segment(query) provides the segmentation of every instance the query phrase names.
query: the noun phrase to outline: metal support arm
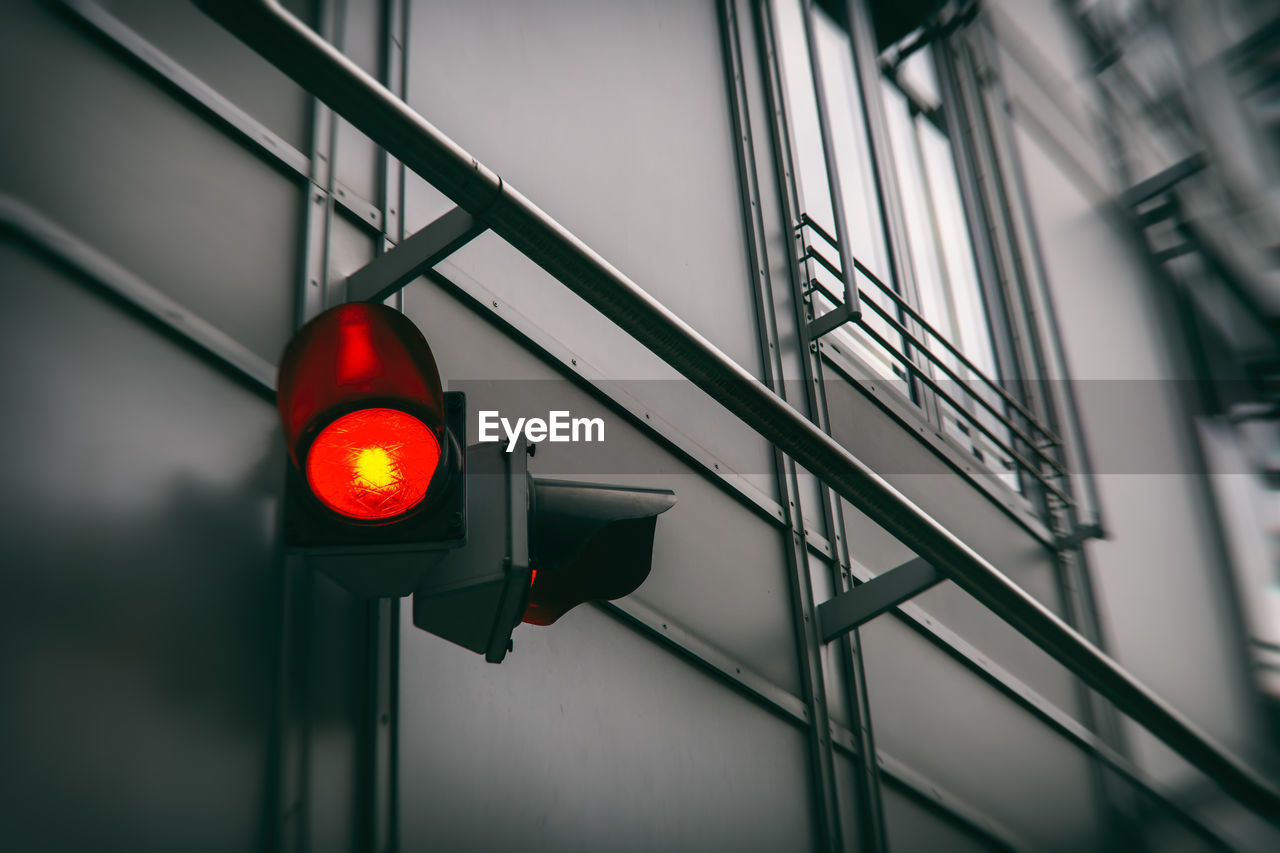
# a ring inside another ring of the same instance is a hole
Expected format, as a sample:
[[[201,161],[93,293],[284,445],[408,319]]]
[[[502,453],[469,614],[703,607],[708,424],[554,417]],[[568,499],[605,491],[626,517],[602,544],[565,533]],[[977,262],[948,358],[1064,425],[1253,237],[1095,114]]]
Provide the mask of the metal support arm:
[[[860,313],[842,304],[812,321],[808,325],[808,333],[810,340],[817,340],[835,329],[848,322],[857,321],[860,317]]]
[[[414,279],[424,273],[487,229],[463,208],[455,207],[351,275],[347,279],[347,302],[381,302]]]
[[[925,560],[917,557],[877,576],[819,605],[817,609],[819,629],[824,643],[829,642],[857,628],[864,623],[941,582],[945,577]]]
[[[490,228],[844,498],[957,584],[1259,815],[1280,825],[1280,791],[1235,757],[905,496],[575,236],[474,158],[273,0],[196,0],[201,7],[250,46]]]

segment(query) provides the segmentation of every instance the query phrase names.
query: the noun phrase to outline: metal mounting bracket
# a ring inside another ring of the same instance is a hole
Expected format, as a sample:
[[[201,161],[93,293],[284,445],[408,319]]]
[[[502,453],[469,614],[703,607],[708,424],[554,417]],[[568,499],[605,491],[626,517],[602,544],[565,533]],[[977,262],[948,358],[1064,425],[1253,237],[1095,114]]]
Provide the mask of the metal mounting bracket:
[[[455,207],[368,264],[347,277],[347,302],[381,302],[488,229],[462,207]]]
[[[860,311],[847,305],[840,305],[807,324],[807,330],[810,340],[815,341],[848,322],[857,321],[861,315]]]
[[[829,642],[853,630],[878,615],[932,587],[944,579],[943,575],[924,559],[916,557],[819,605],[817,609],[818,624],[823,643]]]
[[[1075,526],[1071,532],[1056,539],[1054,543],[1055,550],[1060,551],[1075,549],[1089,539],[1106,539],[1106,532],[1100,523],[1095,521]]]

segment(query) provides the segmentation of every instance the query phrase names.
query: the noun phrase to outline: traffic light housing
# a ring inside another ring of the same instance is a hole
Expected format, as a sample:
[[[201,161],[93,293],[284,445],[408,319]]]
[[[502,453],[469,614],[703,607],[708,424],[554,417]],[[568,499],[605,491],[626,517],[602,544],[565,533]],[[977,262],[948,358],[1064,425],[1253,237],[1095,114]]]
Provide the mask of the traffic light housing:
[[[378,303],[349,303],[324,312],[301,329],[286,348],[279,370],[278,403],[291,463],[286,480],[285,535],[287,548],[352,591],[365,596],[408,595],[435,562],[466,541],[466,461],[459,438],[465,435],[465,399],[461,393],[443,393],[431,349],[416,326],[402,314]]]
[[[511,646],[511,632],[521,621],[547,626],[584,601],[618,598],[634,591],[649,574],[657,516],[676,503],[671,491],[533,478],[528,472],[525,440],[510,448],[502,441],[462,447],[467,415],[464,395],[443,392],[431,349],[417,327],[405,316],[378,303],[349,303],[326,311],[299,330],[282,356],[278,382],[278,403],[291,463],[286,480],[285,535],[288,550],[360,596],[413,596],[414,625],[500,662]]]
[[[451,553],[429,573],[414,594],[413,619],[415,626],[482,654],[491,662],[500,662],[511,647],[511,632],[522,622],[548,626],[573,607],[586,601],[615,599],[634,592],[649,575],[657,516],[676,504],[672,491],[535,478],[528,474],[526,445],[522,439],[510,453],[499,443],[476,444],[467,448],[469,515],[472,539],[466,548]]]

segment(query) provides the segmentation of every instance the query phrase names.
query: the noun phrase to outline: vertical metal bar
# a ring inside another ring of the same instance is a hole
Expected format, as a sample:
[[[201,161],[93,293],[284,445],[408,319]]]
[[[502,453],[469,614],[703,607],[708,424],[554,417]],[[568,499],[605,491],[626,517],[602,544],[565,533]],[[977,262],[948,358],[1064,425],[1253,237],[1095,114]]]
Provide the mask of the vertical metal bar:
[[[281,549],[281,579],[278,700],[280,735],[278,744],[279,784],[273,846],[282,851],[300,853],[310,848],[311,807],[308,782],[311,776],[310,743],[312,734],[308,706],[311,661],[310,644],[315,595],[313,574],[299,560],[288,557]],[[310,98],[309,179],[302,184],[302,231],[299,242],[301,277],[296,289],[294,327],[299,327],[324,309],[328,272],[328,236],[333,204],[330,193],[333,113],[318,97]],[[317,26],[323,28],[332,24],[329,0],[316,0],[314,11]]]
[[[333,152],[336,144],[337,120],[331,109],[321,99],[312,97],[311,176],[313,205],[309,206],[308,230],[311,253],[309,260],[311,276],[309,288],[304,295],[300,323],[305,323],[331,305],[335,304],[329,291],[329,266],[328,249],[334,213],[333,188],[335,173]],[[317,31],[328,40],[332,40],[336,27],[335,4],[341,0],[316,0]]]
[[[808,738],[815,793],[815,820],[820,850],[837,851],[843,847],[833,748],[816,623],[802,515],[793,463],[773,448],[774,467],[780,494],[786,497],[784,511],[788,524],[785,552],[791,591],[792,614],[804,697],[809,713]],[[785,395],[765,243],[765,235],[741,52],[736,0],[718,0],[721,40],[731,113],[736,139],[735,150],[748,255],[752,276],[758,339],[766,384],[778,394]]]
[[[278,715],[280,734],[277,746],[277,761],[280,765],[274,847],[287,853],[299,853],[308,849],[309,802],[307,783],[310,772],[308,743],[310,735],[305,699],[309,691],[308,637],[311,618],[312,576],[298,560],[285,556],[281,548],[281,609],[278,660]]]
[[[397,761],[398,736],[399,632],[400,599],[381,599],[370,604],[368,650],[369,707],[364,725],[370,784],[364,795],[366,799],[367,829],[363,843],[374,853],[394,853],[398,848],[398,784]],[[379,78],[392,94],[404,98],[407,58],[404,48],[407,23],[407,0],[383,0],[378,6],[380,39]],[[376,244],[379,254],[387,251],[402,239],[405,172],[403,164],[380,146],[378,152],[382,233]],[[401,288],[386,302],[398,310],[403,310],[403,292]]]
[[[814,91],[828,186],[834,222],[834,229],[841,265],[841,277],[844,289],[844,305],[849,319],[857,319],[861,312],[856,281],[856,274],[852,258],[852,245],[842,195],[842,183],[839,176],[838,159],[832,131],[819,51],[812,21],[812,0],[801,0],[801,11],[808,53],[810,73]]]
[[[317,594],[313,574],[302,561],[283,555],[281,562],[282,582],[279,663],[279,704],[281,725],[279,809],[274,834],[276,848],[287,853],[301,853],[311,848],[311,800],[308,787],[312,774],[310,742],[312,738],[310,707],[312,653],[311,644]],[[316,97],[310,98],[312,124],[309,145],[309,180],[302,184],[303,196],[302,233],[300,241],[301,271],[295,302],[295,329],[324,310],[328,286],[328,243],[333,209],[332,192],[332,153],[335,120],[331,109]],[[315,25],[323,32],[332,32],[333,12],[331,0],[316,0],[314,5]]]
[[[855,798],[859,815],[858,836],[860,850],[885,851],[888,845],[867,691],[859,635],[854,630],[833,645],[841,654],[851,718],[850,722],[858,747],[854,763],[857,774]],[[754,5],[758,55],[765,77],[765,88],[769,103],[776,176],[783,220],[790,228],[789,240],[799,240],[799,201],[784,89],[772,23],[772,7],[769,0],[762,0]],[[792,301],[800,341],[805,401],[813,418],[827,431],[820,357],[813,349],[807,330],[802,292],[805,280],[800,252],[789,251]],[[819,492],[829,539],[836,547],[835,562],[832,568],[834,589],[844,591],[851,582],[842,513],[838,497],[825,485]],[[783,481],[789,490],[788,504],[795,503],[797,534],[803,536],[803,510],[797,486],[795,462],[787,458]],[[771,349],[775,359],[780,358],[776,321],[770,316]],[[817,628],[816,609],[811,610],[814,615],[807,626],[813,634]],[[807,585],[807,554],[802,560]],[[785,397],[785,383],[779,382],[780,394]]]
[[[964,65],[952,69],[962,83],[964,98],[961,105],[969,132],[963,141],[974,149],[975,161],[981,165],[978,177],[990,210],[991,239],[1007,267],[1004,293],[1007,313],[1016,340],[1021,339],[1022,347],[1017,354],[1023,371],[1016,376],[1047,376],[1043,347],[1038,331],[1033,305],[1028,301],[1027,284],[1028,279],[1027,258],[1018,240],[1012,207],[1013,199],[1006,180],[1007,164],[1001,157],[1008,154],[1001,144],[991,113],[991,96],[1002,97],[989,53],[984,47],[982,27],[971,27],[954,35],[950,42],[955,60]],[[1036,415],[1052,427],[1056,422],[1056,413],[1052,405],[1052,397],[1042,388],[1034,388],[1029,396],[1025,390],[1020,396],[1027,401]]]
[[[407,0],[383,0],[381,5],[382,23],[382,53],[380,67],[382,83],[395,95],[404,99],[408,67],[408,59],[405,47],[407,36]],[[403,164],[384,149],[379,148],[380,172],[382,184],[381,198],[383,231],[379,252],[385,252],[404,239],[403,221],[406,174]],[[398,290],[386,303],[392,307],[403,311],[403,290]]]
[[[397,639],[391,629],[396,623],[400,600],[382,598],[364,602],[366,613],[364,638],[364,677],[361,681],[364,690],[358,762],[359,774],[354,782],[360,802],[357,808],[357,836],[360,848],[372,851],[386,851],[390,837],[393,795],[392,758],[392,700],[395,674],[391,666],[392,651]]]
[[[892,146],[880,95],[876,43],[868,9],[860,0],[846,0],[845,9],[853,66],[866,124],[873,173],[891,267],[903,296],[917,306],[920,302],[907,237],[904,214],[892,157]],[[859,630],[852,630],[834,643],[842,647],[846,664],[847,687],[860,754],[864,755],[860,769],[859,809],[863,820],[862,847],[877,851],[887,850],[889,845],[884,813]],[[834,585],[838,592],[847,591],[854,585],[842,505],[838,495],[827,485],[821,492],[830,535],[842,570]],[[823,432],[831,433],[827,420],[824,370],[820,354],[812,354],[808,366],[818,381],[805,383],[808,390],[819,395],[815,402]],[[941,423],[935,397],[916,381],[914,390],[923,408]],[[918,369],[930,369],[911,348],[905,350]],[[920,332],[907,316],[902,318],[916,334]]]

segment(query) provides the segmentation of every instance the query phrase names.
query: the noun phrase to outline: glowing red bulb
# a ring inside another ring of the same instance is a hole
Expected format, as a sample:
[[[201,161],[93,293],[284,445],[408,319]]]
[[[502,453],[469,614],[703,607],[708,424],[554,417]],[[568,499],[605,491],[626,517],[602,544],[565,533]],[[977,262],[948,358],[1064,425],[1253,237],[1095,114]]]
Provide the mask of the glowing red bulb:
[[[306,461],[307,480],[315,496],[330,509],[347,517],[370,521],[394,518],[408,512],[424,498],[440,458],[440,445],[431,430],[419,419],[397,409],[371,408],[356,411],[338,418],[323,429],[309,448]]]

